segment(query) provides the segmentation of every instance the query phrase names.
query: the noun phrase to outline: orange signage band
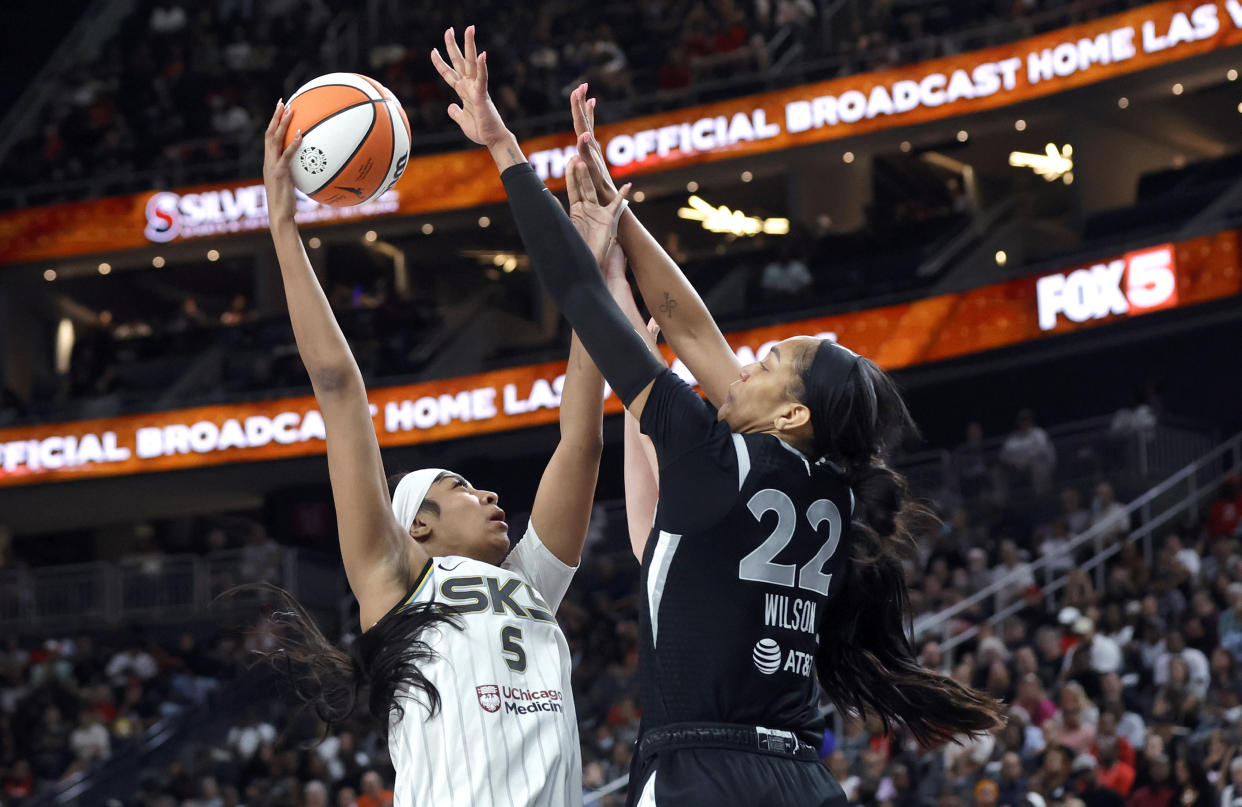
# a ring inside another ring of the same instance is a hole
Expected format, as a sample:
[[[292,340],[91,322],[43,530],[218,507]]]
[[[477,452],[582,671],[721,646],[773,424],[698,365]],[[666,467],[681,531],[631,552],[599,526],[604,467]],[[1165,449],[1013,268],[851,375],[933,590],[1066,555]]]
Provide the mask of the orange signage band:
[[[776,342],[800,333],[835,339],[891,370],[958,357],[1054,335],[1073,332],[1162,309],[1189,306],[1242,294],[1242,264],[1239,260],[1239,229],[1133,252],[1095,264],[896,305],[772,325],[729,334],[728,338],[742,362],[752,362]],[[324,452],[324,422],[313,397],[307,396],[0,430],[0,487],[312,455]],[[555,422],[566,362],[559,361],[370,391],[374,425],[382,447],[421,444]],[[620,412],[620,402],[609,394],[604,411]],[[674,360],[674,371],[693,382],[682,362]]]
[[[730,159],[1004,107],[1242,43],[1242,1],[1203,2],[1169,0],[996,47],[883,71],[862,74],[599,126],[597,134],[616,175],[636,175],[703,162]],[[231,184],[198,186],[0,213],[0,265],[135,249],[161,243],[220,237],[266,228],[266,197],[258,179]],[[409,215],[465,208],[504,201],[504,191],[485,150],[477,150],[413,157],[398,186],[373,203],[357,208],[325,208],[303,199],[298,219],[307,225],[320,225],[380,216]],[[541,177],[559,189],[572,134],[535,138],[522,145]]]

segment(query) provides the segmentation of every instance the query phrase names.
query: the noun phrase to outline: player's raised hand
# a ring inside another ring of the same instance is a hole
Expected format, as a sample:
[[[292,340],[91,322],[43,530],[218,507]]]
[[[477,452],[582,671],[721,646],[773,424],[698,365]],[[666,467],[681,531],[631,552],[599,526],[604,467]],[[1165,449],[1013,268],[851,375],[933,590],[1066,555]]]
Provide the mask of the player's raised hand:
[[[265,133],[265,153],[263,174],[270,223],[292,222],[296,209],[296,196],[290,167],[293,156],[301,144],[301,132],[297,133],[287,148],[283,146],[292,115],[292,109],[281,100],[277,105]]]
[[[431,60],[440,75],[459,97],[461,103],[449,105],[448,113],[467,137],[477,144],[490,148],[511,137],[488,92],[487,53],[477,53],[475,39],[475,26],[466,27],[464,38],[464,51],[458,47],[454,29],[450,27],[445,32],[445,47],[451,64],[446,62],[437,48],[431,52]]]
[[[583,83],[571,93],[571,108],[579,155],[586,164],[599,199],[605,203],[611,202],[618,191],[610,175],[602,148],[594,135],[594,114],[596,99],[587,97],[588,85]]]
[[[628,203],[627,195],[632,185],[628,184],[614,194],[614,198],[607,204],[601,203],[586,165],[578,156],[571,158],[566,167],[567,190],[569,195],[571,220],[601,266],[606,266],[610,248],[614,246],[619,218]]]

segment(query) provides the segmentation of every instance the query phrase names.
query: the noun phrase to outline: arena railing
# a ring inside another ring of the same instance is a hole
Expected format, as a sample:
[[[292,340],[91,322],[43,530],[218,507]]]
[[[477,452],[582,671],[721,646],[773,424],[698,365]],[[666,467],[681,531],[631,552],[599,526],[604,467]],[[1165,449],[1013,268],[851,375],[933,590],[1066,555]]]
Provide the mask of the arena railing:
[[[154,555],[144,558],[127,559],[116,563],[98,562],[29,569],[16,568],[0,570],[0,629],[16,632],[29,630],[52,631],[123,625],[131,621],[144,624],[176,622],[231,610],[254,610],[261,595],[245,592],[216,603],[217,596],[240,583],[268,581],[297,594],[299,575],[299,551],[283,546],[261,554],[245,549],[223,550],[203,555]]]
[[[1242,472],[1242,436],[1240,432],[1161,482],[1124,507],[1132,525],[1136,520],[1142,522],[1121,540],[1109,538],[1113,529],[1108,522],[1096,524],[1068,541],[1060,553],[1039,558],[1007,573],[969,597],[939,612],[914,620],[912,634],[917,640],[940,634],[941,648],[947,663],[956,648],[978,636],[984,625],[996,626],[1026,606],[1021,592],[1014,591],[1028,573],[1045,578],[1039,592],[1049,606],[1055,603],[1055,595],[1067,586],[1069,574],[1064,568],[1064,561],[1085,548],[1094,552],[1089,559],[1075,567],[1094,574],[1096,587],[1104,586],[1105,562],[1120,552],[1125,544],[1141,542],[1145,559],[1149,564],[1154,556],[1157,532],[1172,527],[1180,527],[1201,514],[1203,507],[1227,476]],[[992,614],[981,623],[954,633],[954,620],[978,608],[989,609]],[[1174,522],[1180,515],[1184,524]]]
[[[767,70],[733,74],[725,78],[695,81],[689,88],[651,92],[631,99],[608,99],[606,122],[760,92],[929,59],[945,53],[960,53],[1001,44],[1042,31],[1063,27],[1090,17],[1113,0],[1078,0],[1062,7],[1040,11],[1012,20],[998,20],[945,35],[929,35],[916,40],[861,49],[843,48],[829,56],[792,61],[781,71]],[[131,192],[203,182],[233,180],[258,176],[262,157],[257,130],[241,136],[209,138],[212,143],[239,150],[239,159],[165,166],[158,170],[127,171],[63,182],[0,189],[0,209],[94,197],[109,193]],[[514,128],[521,138],[566,131],[568,120],[564,110],[514,121]],[[463,140],[454,128],[417,134],[420,153],[438,152],[463,147]],[[291,74],[289,85],[295,86],[314,74],[309,63],[302,63]],[[350,48],[358,48],[353,36],[342,35],[339,40]],[[1125,0],[1126,8],[1145,4],[1136,0]],[[327,57],[325,63],[347,63]],[[194,146],[194,140],[173,147]]]

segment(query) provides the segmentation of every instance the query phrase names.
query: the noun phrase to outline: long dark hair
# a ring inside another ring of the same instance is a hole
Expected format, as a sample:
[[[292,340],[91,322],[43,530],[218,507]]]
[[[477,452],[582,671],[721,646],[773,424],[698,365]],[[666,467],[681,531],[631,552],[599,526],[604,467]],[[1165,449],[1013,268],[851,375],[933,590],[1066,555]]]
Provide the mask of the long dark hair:
[[[801,355],[797,369],[802,387],[795,396],[810,408],[814,455],[841,466],[855,498],[846,586],[840,595],[841,617],[822,621],[816,661],[820,685],[838,708],[878,716],[887,731],[901,724],[922,744],[929,745],[950,741],[955,735],[983,733],[1003,723],[1004,708],[997,700],[919,665],[907,634],[910,615],[908,591],[902,560],[915,550],[916,534],[935,527],[936,519],[929,509],[911,498],[905,478],[884,463],[885,450],[918,430],[894,381],[871,360],[859,356],[843,383],[834,387],[814,361],[817,351],[840,349],[826,342]]]
[[[426,707],[430,718],[441,708],[441,694],[420,668],[436,655],[427,640],[427,631],[434,628],[461,629],[461,618],[454,610],[436,602],[399,605],[355,639],[348,650],[343,650],[325,636],[313,618],[291,593],[275,585],[262,583],[236,587],[225,595],[246,590],[266,595],[272,610],[266,624],[277,645],[276,649],[256,651],[289,683],[293,696],[329,727],[345,723],[365,700],[369,713],[387,729],[389,720],[404,716],[406,699]],[[390,496],[404,474],[388,478]],[[419,511],[439,512],[434,502],[425,501]]]

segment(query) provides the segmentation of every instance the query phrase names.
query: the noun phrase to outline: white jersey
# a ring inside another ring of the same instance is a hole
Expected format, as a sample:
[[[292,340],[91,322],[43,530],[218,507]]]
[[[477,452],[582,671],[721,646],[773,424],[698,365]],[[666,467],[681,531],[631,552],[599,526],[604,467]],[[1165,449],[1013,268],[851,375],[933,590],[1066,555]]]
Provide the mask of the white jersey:
[[[448,627],[429,628],[423,638],[435,653],[434,660],[419,667],[429,681],[437,687],[443,703],[431,720],[421,700],[406,699],[404,716],[390,724],[389,749],[396,772],[393,807],[562,807],[582,804],[580,748],[571,688],[571,660],[568,644],[554,617],[575,570],[559,561],[541,542],[532,526],[500,567],[459,556],[435,557],[400,608],[418,602],[437,602],[454,606],[462,615],[463,631]]]

